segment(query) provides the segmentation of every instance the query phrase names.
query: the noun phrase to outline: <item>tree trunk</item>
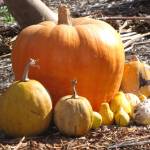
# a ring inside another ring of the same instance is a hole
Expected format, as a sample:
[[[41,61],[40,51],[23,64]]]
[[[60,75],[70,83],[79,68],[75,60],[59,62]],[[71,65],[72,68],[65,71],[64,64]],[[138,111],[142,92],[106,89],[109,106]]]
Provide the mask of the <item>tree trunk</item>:
[[[23,28],[30,25],[39,23],[40,22],[46,20],[50,20],[56,22],[57,22],[57,14],[55,13],[51,10],[40,0],[4,0],[10,11],[18,23],[21,27],[22,28]]]

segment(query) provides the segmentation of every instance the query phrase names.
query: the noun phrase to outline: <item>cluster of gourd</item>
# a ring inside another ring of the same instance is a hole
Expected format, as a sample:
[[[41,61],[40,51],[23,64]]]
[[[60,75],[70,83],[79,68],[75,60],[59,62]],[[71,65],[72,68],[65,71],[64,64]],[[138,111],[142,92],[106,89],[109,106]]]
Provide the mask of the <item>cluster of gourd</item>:
[[[92,19],[86,17],[74,19],[70,17],[68,7],[61,5],[58,12],[58,24],[48,21],[43,22],[39,24],[30,26],[21,31],[13,47],[12,56],[12,63],[15,76],[17,81],[12,84],[4,94],[0,96],[0,128],[7,134],[13,136],[27,136],[39,134],[45,131],[49,126],[53,117],[54,122],[61,133],[72,136],[80,136],[85,134],[92,128],[96,128],[102,125],[110,125],[115,123],[121,126],[125,126],[129,124],[131,118],[134,118],[135,122],[146,124],[150,123],[149,115],[143,115],[143,109],[147,108],[149,111],[149,101],[144,101],[143,105],[135,94],[140,95],[141,100],[150,95],[148,72],[144,71],[148,68],[138,61],[138,65],[134,64],[129,67],[130,63],[126,64],[124,69],[125,59],[123,45],[120,37],[116,30],[104,21]],[[128,94],[118,92],[122,81],[122,90]],[[36,66],[36,60],[38,60],[39,69],[30,66]],[[77,95],[76,86],[78,80],[77,89],[81,96]],[[139,111],[141,111],[141,117],[139,120]],[[72,80],[72,87],[71,89],[70,82]],[[28,72],[31,80],[28,78]],[[145,70],[141,68],[145,66]],[[137,70],[134,68],[139,67]],[[133,84],[130,82],[133,80]]]
[[[125,62],[124,72],[120,88],[121,91],[115,94],[114,98],[108,103],[102,103],[100,107],[99,113],[101,114],[102,118],[102,124],[106,125],[110,125],[114,123],[115,123],[120,126],[126,126],[133,122],[140,125],[149,125],[150,123],[150,99],[147,97],[150,97],[150,66],[142,62],[140,62],[136,55],[133,55],[131,59],[126,64]]]

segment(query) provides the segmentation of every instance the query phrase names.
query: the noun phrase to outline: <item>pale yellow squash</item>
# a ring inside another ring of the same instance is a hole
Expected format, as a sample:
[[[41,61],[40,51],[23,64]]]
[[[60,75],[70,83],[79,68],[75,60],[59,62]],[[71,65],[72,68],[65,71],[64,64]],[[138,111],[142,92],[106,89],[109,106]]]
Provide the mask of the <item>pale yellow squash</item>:
[[[119,109],[121,107],[129,114],[131,114],[132,110],[131,112],[131,108],[130,104],[126,98],[125,94],[124,93],[120,91],[120,92],[117,93],[111,101],[110,103],[110,107],[113,112],[116,113]]]
[[[130,122],[130,117],[126,111],[121,107],[116,113],[115,116],[115,123],[120,126],[128,126]]]
[[[73,95],[70,95],[62,97],[56,104],[55,108],[54,109],[54,120],[55,124],[61,133],[62,133],[68,136],[81,136],[85,134],[91,129],[93,121],[93,112],[92,107],[88,100],[84,97],[80,96],[77,95],[75,87],[76,81],[75,79],[73,82]]]
[[[105,125],[111,125],[114,121],[114,114],[111,110],[108,103],[102,103],[100,107],[99,113],[101,114],[102,118],[102,124]]]
[[[95,129],[99,127],[102,123],[102,117],[100,113],[93,111],[93,118],[92,129]]]

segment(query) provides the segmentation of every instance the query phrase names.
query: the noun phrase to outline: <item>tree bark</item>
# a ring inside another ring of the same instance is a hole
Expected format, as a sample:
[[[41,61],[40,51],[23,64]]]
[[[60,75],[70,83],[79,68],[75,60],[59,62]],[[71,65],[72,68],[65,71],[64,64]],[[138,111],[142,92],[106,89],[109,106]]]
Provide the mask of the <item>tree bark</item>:
[[[57,14],[55,13],[51,10],[40,0],[4,0],[10,11],[20,26],[22,28],[23,28],[30,25],[36,24],[42,21],[48,20],[52,21],[57,22]]]

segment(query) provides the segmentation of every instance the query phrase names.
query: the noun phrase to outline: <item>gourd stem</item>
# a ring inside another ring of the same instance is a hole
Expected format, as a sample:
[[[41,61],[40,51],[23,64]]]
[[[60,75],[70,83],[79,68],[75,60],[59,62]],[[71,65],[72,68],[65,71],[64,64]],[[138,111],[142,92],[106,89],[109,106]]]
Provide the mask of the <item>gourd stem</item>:
[[[70,12],[66,5],[62,4],[61,4],[58,9],[58,25],[61,24],[73,25],[72,24],[70,14]]]
[[[72,98],[75,99],[77,99],[79,97],[77,93],[76,88],[77,80],[73,80],[72,82],[73,92]]]
[[[26,65],[25,66],[24,72],[23,73],[22,80],[20,80],[25,82],[29,80],[28,73],[29,75],[29,70],[30,66],[35,66],[36,64],[36,60],[35,60],[31,58],[30,58]]]

